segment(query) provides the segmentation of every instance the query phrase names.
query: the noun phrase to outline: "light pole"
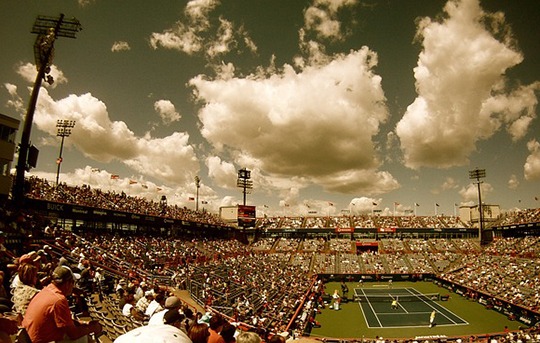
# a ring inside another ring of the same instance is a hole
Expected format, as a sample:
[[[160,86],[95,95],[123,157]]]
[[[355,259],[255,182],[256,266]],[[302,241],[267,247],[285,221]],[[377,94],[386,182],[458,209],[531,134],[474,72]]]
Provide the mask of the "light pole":
[[[62,156],[64,141],[65,137],[69,137],[71,133],[71,129],[76,125],[76,121],[72,120],[57,120],[57,136],[61,138],[61,142],[59,156],[56,162],[57,164],[56,185],[58,188],[60,171],[62,160],[63,162]]]
[[[482,244],[483,224],[483,213],[481,195],[481,183],[484,183],[483,182],[479,180],[486,177],[486,173],[485,169],[480,169],[476,168],[475,170],[469,171],[469,178],[472,180],[476,180],[475,184],[476,183],[478,187],[478,193],[479,203],[478,207],[479,213],[479,239],[480,245]]]
[[[242,188],[243,188],[243,204],[245,207],[246,203],[246,194],[249,193],[249,190],[253,189],[253,181],[249,179],[251,179],[251,171],[250,171],[245,168],[238,170],[237,187]]]
[[[195,180],[196,190],[196,211],[198,211],[199,207],[199,195],[200,181],[200,177],[197,175],[194,180]]]
[[[16,169],[16,177],[13,189],[13,198],[16,203],[22,203],[24,196],[25,171],[30,169],[27,165],[31,129],[39,91],[43,80],[51,84],[55,81],[49,74],[53,59],[54,45],[56,38],[60,37],[75,38],[75,34],[82,29],[79,21],[76,19],[65,20],[63,13],[57,18],[42,16],[37,17],[31,32],[38,35],[34,45],[34,54],[36,66],[38,71],[29,102],[25,118],[19,149],[19,154]]]

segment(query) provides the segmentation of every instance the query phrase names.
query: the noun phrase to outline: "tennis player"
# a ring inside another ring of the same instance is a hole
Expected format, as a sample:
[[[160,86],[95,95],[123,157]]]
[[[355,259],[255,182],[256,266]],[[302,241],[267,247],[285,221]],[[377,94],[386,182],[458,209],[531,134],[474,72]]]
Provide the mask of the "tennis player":
[[[392,303],[391,304],[391,308],[395,310],[396,309],[398,309],[398,303],[397,299],[393,299]]]
[[[434,326],[435,317],[436,315],[436,311],[432,311],[430,315],[430,324],[429,326],[430,328]]]

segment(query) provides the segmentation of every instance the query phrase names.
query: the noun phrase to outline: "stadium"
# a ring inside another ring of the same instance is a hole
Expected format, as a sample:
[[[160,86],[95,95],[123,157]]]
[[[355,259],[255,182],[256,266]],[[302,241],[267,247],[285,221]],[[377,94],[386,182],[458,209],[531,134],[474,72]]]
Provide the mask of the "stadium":
[[[421,337],[427,340],[448,341],[467,340],[482,341],[489,337],[511,341],[533,341],[538,333],[540,294],[538,278],[540,265],[538,253],[540,209],[532,209],[498,219],[480,233],[491,241],[481,245],[478,229],[453,217],[394,217],[362,216],[271,218],[257,218],[255,227],[245,228],[226,224],[217,216],[85,187],[51,186],[46,180],[30,177],[23,210],[13,208],[7,202],[2,213],[6,249],[20,259],[33,251],[43,255],[43,275],[58,259],[65,258],[75,271],[84,276],[77,282],[82,291],[79,300],[80,313],[100,322],[104,329],[99,341],[113,340],[120,335],[144,324],[147,318],[126,317],[119,308],[118,287],[135,288],[142,283],[153,285],[156,290],[182,294],[185,305],[201,316],[219,313],[238,326],[238,330],[253,331],[265,339],[277,335],[344,341],[375,341],[382,338],[400,341]],[[468,310],[482,318],[478,324],[463,318],[465,306],[477,306]],[[437,314],[437,325],[428,329],[427,315],[432,308]],[[399,313],[390,313],[395,319],[389,319],[390,300],[399,299]],[[93,278],[99,269],[104,277],[97,284]],[[348,285],[349,291],[344,293],[341,284]],[[492,326],[481,326],[482,322],[491,322]],[[340,297],[338,305],[332,293]]]
[[[31,0],[27,2],[0,2],[3,29],[0,102],[8,113],[0,115],[0,343],[323,343],[540,342],[540,210],[539,206],[540,154],[538,110],[540,48],[535,34],[538,1],[436,0],[419,1],[307,0],[241,1],[195,0],[152,2],[69,1]],[[243,203],[233,190],[242,189]],[[246,196],[257,190],[248,204]]]

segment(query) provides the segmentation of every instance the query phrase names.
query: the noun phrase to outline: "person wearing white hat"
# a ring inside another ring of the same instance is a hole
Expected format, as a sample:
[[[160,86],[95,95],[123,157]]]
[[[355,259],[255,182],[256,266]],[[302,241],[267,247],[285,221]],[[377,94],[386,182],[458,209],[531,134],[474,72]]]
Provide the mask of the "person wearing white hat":
[[[161,325],[164,323],[163,318],[167,310],[176,310],[178,313],[182,305],[181,301],[178,297],[174,296],[170,296],[166,298],[164,305],[165,310],[157,312],[152,315],[149,320],[148,325]]]
[[[163,320],[163,325],[145,325],[130,331],[118,337],[114,341],[114,343],[192,343],[189,337],[183,331],[179,329],[184,316],[176,310],[166,310]]]

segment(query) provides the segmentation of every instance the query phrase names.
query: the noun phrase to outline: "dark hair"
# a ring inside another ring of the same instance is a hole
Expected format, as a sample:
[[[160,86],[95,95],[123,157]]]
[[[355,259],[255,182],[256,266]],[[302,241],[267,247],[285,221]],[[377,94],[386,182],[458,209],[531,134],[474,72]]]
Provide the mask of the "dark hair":
[[[236,327],[233,325],[229,323],[225,323],[221,332],[220,333],[226,343],[233,342],[235,341],[234,336],[234,335],[236,331]]]
[[[193,343],[206,343],[210,334],[209,330],[207,325],[203,323],[193,323],[190,328],[188,334],[189,337]]]
[[[219,327],[224,325],[225,323],[224,319],[223,318],[220,314],[216,313],[214,313],[210,319],[209,322],[210,329],[215,330],[217,330]]]
[[[277,335],[273,335],[268,342],[269,343],[285,343],[286,341],[285,337],[284,337],[280,335],[276,334]]]
[[[185,318],[184,315],[179,313],[178,310],[170,309],[172,310],[167,310],[167,311],[164,315],[163,320],[164,324],[167,324],[171,325],[175,323],[176,322],[182,321]]]
[[[22,265],[21,265],[18,270],[19,279],[23,284],[31,286],[35,286],[35,285],[37,278],[38,273],[38,269],[35,265],[27,263]]]

